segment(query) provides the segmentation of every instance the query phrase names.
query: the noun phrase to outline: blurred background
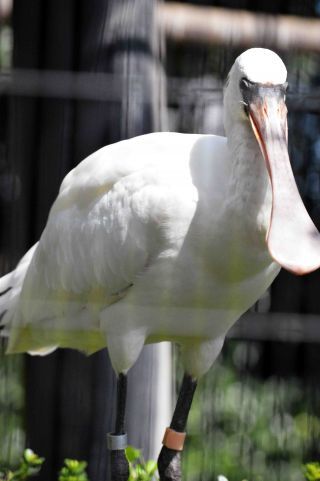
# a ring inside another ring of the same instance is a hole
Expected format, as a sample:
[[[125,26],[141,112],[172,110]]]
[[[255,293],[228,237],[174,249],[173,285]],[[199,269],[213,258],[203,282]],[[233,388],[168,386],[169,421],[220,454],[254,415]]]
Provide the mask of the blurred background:
[[[288,69],[289,144],[294,171],[301,194],[316,225],[320,229],[320,0],[226,0],[166,2],[145,0],[0,0],[0,267],[3,274],[11,270],[22,255],[40,236],[63,176],[86,156],[104,145],[147,132],[163,130],[223,134],[222,115],[222,92],[224,80],[236,56],[248,47],[268,47],[280,54]],[[320,459],[320,318],[319,271],[301,278],[282,271],[268,292],[234,327],[215,366],[200,382],[190,417],[187,446],[184,456],[184,481],[210,481],[222,473],[229,481],[302,480],[301,463]],[[53,481],[64,457],[88,460],[91,481],[105,481],[107,468],[105,434],[111,430],[114,415],[115,381],[106,351],[88,357],[65,349],[40,359],[23,356],[5,356],[3,344],[0,356],[0,465],[14,466],[26,445],[47,459],[39,481]],[[146,457],[156,456],[182,375],[178,349],[165,345],[147,346],[129,377],[128,424],[130,443],[142,449]]]

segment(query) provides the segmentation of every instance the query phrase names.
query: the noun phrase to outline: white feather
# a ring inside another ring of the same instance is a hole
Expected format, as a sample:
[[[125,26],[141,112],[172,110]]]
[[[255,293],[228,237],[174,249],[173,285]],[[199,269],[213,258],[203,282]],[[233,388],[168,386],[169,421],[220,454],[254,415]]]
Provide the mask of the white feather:
[[[8,311],[4,319],[10,330],[9,351],[37,351],[57,346],[78,348],[89,353],[108,345],[112,362],[117,371],[126,371],[135,361],[144,343],[171,340],[180,342],[184,347],[186,363],[198,376],[209,368],[221,349],[226,332],[236,320],[267,288],[279,271],[279,266],[273,262],[266,248],[265,239],[271,208],[270,184],[260,151],[247,122],[243,123],[242,112],[230,112],[231,99],[236,105],[239,94],[236,86],[244,64],[240,58],[233,68],[226,94],[227,140],[223,137],[172,133],[150,134],[105,147],[87,158],[66,176],[50,213],[47,225],[39,242],[27,255],[17,269],[0,281],[0,286],[14,285],[14,289],[0,301]]]

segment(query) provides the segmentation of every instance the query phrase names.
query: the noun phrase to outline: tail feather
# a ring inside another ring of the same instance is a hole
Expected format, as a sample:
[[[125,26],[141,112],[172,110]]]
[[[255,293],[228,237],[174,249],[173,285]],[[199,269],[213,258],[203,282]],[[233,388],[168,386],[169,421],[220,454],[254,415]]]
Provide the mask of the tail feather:
[[[14,315],[15,309],[18,302],[21,290],[27,270],[37,246],[36,243],[24,256],[17,265],[16,269],[0,278],[0,336],[8,336],[10,331],[10,323]]]
[[[35,244],[25,255],[20,261],[15,270],[0,278],[0,338],[10,337],[10,332],[11,324],[14,318],[17,305],[19,301],[21,291],[26,274],[31,261],[38,244]],[[27,351],[32,355],[45,356],[55,351],[58,346],[54,345],[50,345],[43,347]]]
[[[0,296],[1,296],[7,293],[6,292],[12,288],[11,283],[12,271],[1,278],[0,279]]]

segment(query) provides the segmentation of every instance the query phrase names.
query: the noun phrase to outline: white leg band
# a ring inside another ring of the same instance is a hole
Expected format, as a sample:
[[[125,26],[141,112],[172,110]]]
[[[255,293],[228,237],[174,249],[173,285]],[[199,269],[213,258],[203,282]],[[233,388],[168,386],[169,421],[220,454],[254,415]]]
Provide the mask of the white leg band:
[[[108,433],[107,436],[107,448],[112,451],[119,450],[123,450],[127,448],[127,435],[126,433],[118,435],[112,433]]]

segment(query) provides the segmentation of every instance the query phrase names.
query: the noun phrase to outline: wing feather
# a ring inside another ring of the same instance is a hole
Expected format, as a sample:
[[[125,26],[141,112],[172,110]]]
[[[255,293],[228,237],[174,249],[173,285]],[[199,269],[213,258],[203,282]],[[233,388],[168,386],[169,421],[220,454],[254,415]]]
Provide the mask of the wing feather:
[[[158,255],[170,246],[171,239],[165,233],[169,217],[175,218],[177,207],[177,184],[185,182],[190,194],[186,201],[196,203],[196,196],[189,174],[188,157],[196,136],[177,142],[178,137],[171,134],[159,134],[140,137],[106,147],[86,159],[67,175],[61,186],[59,194],[51,210],[47,225],[33,254],[22,286],[11,327],[12,333],[9,349],[13,352],[20,350],[35,350],[58,345],[81,348],[91,352],[102,347],[99,313],[109,305],[122,299],[134,285],[135,281]],[[178,202],[183,202],[184,193],[180,191]],[[174,140],[174,146],[166,145]]]

